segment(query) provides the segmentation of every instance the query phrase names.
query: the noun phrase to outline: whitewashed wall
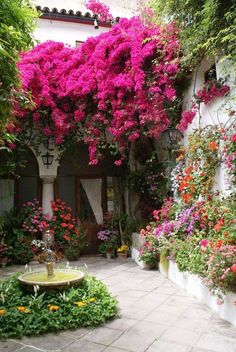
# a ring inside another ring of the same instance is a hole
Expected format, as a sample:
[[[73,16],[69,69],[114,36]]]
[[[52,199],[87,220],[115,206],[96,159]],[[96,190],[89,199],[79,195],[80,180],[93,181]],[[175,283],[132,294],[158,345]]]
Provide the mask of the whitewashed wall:
[[[99,27],[99,29],[95,29],[93,25],[82,24],[78,23],[66,22],[51,20],[43,19],[39,19],[37,27],[35,33],[35,38],[41,42],[43,42],[47,40],[51,40],[65,43],[75,48],[76,41],[85,41],[89,37],[96,36],[101,33],[106,32],[110,29],[106,27]]]
[[[206,105],[203,102],[200,107],[201,120],[197,114],[192,123],[185,132],[184,145],[186,145],[188,135],[200,127],[202,128],[208,125],[219,125],[224,126],[229,119],[229,110],[236,110],[236,88],[235,83],[236,75],[232,65],[233,64],[226,60],[219,60],[216,64],[217,79],[221,78],[225,79],[227,77],[226,84],[230,86],[230,93],[226,97],[220,98],[216,98],[210,103]],[[194,73],[190,85],[185,94],[184,99],[184,110],[188,110],[190,106],[192,97],[198,90],[203,88],[204,82],[204,75],[211,65],[212,63],[204,61]],[[230,190],[230,185],[228,181],[227,174],[222,164],[216,171],[216,179],[214,189],[228,193]]]
[[[69,22],[65,22],[56,20],[41,19],[38,20],[38,24],[35,33],[35,38],[41,42],[48,40],[60,41],[73,47],[75,47],[76,41],[84,41],[88,38],[92,36],[96,36],[109,30],[109,28],[100,26],[98,30],[94,28],[93,24],[85,24]],[[67,11],[71,9],[75,11],[81,11],[83,16],[86,12],[89,12],[84,5],[84,0],[34,0],[33,3],[42,7],[49,7],[50,10],[55,7],[59,10],[62,9],[66,9]],[[102,2],[109,6],[111,12],[114,17],[129,17],[133,16],[137,7],[137,0],[106,0]]]

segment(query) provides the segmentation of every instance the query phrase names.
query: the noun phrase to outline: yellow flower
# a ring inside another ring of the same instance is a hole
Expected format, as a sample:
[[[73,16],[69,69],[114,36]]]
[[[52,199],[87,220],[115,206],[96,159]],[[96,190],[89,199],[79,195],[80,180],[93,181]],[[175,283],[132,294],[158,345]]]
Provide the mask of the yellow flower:
[[[93,297],[89,299],[89,302],[95,302],[97,300],[95,299],[97,298]]]
[[[7,310],[1,309],[0,310],[0,316],[5,315],[6,311]]]
[[[50,305],[49,303],[48,307],[50,311],[55,311],[59,310],[60,307],[55,305]]]
[[[78,307],[82,307],[86,305],[86,302],[80,301],[79,302],[75,302],[75,303]]]
[[[117,249],[117,252],[120,253],[128,252],[129,248],[127,245],[123,245]]]
[[[19,306],[17,307],[18,311],[19,311],[23,313],[27,313],[26,314],[30,312],[30,310],[22,306]]]

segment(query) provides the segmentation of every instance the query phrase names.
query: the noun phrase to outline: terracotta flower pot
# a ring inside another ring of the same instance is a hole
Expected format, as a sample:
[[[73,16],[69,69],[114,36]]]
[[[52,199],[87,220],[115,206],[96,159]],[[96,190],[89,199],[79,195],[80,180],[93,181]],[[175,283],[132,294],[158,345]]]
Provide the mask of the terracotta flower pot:
[[[118,252],[117,255],[118,258],[127,258],[128,256],[128,252]]]
[[[144,262],[143,268],[146,270],[148,270],[157,269],[157,263],[146,263]]]

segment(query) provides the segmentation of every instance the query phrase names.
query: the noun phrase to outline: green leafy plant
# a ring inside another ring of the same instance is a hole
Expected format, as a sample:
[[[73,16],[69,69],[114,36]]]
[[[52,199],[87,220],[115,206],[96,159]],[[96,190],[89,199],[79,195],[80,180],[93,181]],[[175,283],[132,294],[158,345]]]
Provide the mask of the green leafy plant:
[[[14,138],[9,131],[6,131],[6,124],[12,120],[11,112],[13,99],[17,96],[21,101],[24,100],[24,96],[19,92],[13,91],[13,86],[14,86],[19,88],[19,80],[18,71],[16,67],[16,63],[19,58],[19,52],[27,49],[33,46],[34,41],[33,38],[33,33],[38,15],[36,9],[30,5],[29,1],[15,0],[7,1],[9,0],[2,0],[0,4],[0,75],[1,79],[0,94],[0,113],[1,117],[0,124],[0,150],[3,140],[9,143],[14,143]]]
[[[34,295],[23,291],[20,287],[18,282],[17,275],[0,283],[0,338],[7,338],[11,337],[20,338],[24,336],[34,335],[38,335],[50,332],[56,332],[62,330],[79,328],[80,327],[93,327],[103,323],[109,319],[114,318],[118,312],[118,303],[116,299],[111,296],[106,287],[102,282],[91,276],[87,275],[81,285],[76,288],[70,288],[62,293],[58,292],[46,292],[42,294],[36,289]]]
[[[234,62],[236,58],[236,51],[235,44],[236,36],[235,32],[236,14],[236,4],[234,0],[228,0],[227,2],[223,0],[214,1],[210,0],[192,1],[179,0],[179,1],[168,0],[164,2],[160,0],[151,0],[150,2],[151,6],[154,10],[156,16],[155,21],[159,22],[167,19],[176,21],[180,29],[180,35],[184,52],[182,60],[182,65],[196,64],[205,56],[211,57],[217,54],[233,59]]]

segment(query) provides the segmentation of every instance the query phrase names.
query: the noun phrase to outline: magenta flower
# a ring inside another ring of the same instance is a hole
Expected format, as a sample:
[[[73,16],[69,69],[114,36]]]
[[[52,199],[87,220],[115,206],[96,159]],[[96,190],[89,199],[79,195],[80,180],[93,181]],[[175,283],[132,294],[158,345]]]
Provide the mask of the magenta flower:
[[[209,241],[206,239],[202,239],[200,242],[200,246],[205,248],[206,247],[208,246]]]

